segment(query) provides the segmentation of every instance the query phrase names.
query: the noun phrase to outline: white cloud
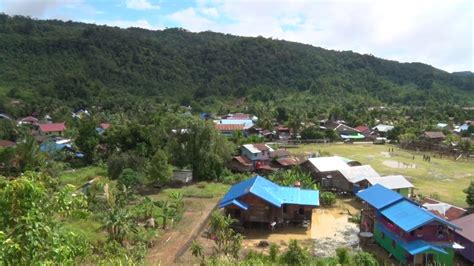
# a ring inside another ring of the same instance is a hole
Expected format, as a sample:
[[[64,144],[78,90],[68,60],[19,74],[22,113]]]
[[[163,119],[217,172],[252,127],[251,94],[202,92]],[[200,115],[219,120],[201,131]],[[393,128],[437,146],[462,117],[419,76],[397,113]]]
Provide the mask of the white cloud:
[[[401,1],[321,1],[303,0],[289,1],[245,0],[241,1],[197,0],[195,8],[187,8],[169,16],[182,27],[194,31],[210,30],[246,36],[263,36],[300,42],[335,50],[352,50],[356,52],[373,54],[380,57],[407,62],[417,61],[433,65],[448,71],[474,70],[473,45],[474,40],[473,25],[474,12],[473,1],[439,1],[435,0]],[[225,22],[202,11],[207,8],[213,8],[220,17],[232,22]]]
[[[159,9],[159,5],[153,5],[150,1],[146,0],[126,0],[126,2],[125,3],[127,8],[139,10],[140,10]]]
[[[29,16],[37,18],[41,18],[45,15],[47,11],[61,7],[66,5],[73,6],[83,2],[80,0],[42,0],[44,1],[36,0],[7,0],[1,2],[2,12],[11,15],[20,15]]]
[[[199,10],[201,11],[200,12],[204,15],[206,16],[215,18],[219,16],[218,10],[215,8],[203,8]]]

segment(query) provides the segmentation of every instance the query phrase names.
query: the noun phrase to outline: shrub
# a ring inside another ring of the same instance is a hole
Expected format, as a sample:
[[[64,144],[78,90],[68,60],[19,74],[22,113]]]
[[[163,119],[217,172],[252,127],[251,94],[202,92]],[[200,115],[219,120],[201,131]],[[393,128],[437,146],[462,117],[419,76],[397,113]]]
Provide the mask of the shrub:
[[[127,189],[132,189],[138,185],[140,184],[140,174],[137,172],[131,169],[128,168],[123,170],[118,179],[118,185],[120,186],[124,185]]]
[[[295,240],[290,240],[290,242],[288,248],[286,252],[282,254],[281,259],[282,264],[287,265],[308,265],[308,264],[310,260],[309,254],[306,250],[299,246],[297,241]]]
[[[336,197],[334,193],[330,192],[323,192],[320,197],[322,205],[327,206],[325,207],[330,207],[334,205],[336,201]]]

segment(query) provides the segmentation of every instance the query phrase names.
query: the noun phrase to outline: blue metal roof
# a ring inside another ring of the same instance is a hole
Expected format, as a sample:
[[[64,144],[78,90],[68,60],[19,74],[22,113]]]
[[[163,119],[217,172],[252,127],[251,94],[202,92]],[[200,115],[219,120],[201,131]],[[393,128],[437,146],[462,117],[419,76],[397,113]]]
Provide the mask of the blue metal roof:
[[[443,248],[436,246],[422,240],[415,240],[417,241],[407,242],[402,242],[400,243],[403,248],[412,255],[423,253],[429,250],[434,250],[441,253],[446,254],[448,254]]]
[[[284,204],[294,204],[315,206],[319,206],[319,191],[302,189],[293,187],[282,187],[260,176],[256,176],[247,180],[246,180],[232,186],[220,202],[219,207],[221,208],[230,204],[234,204],[238,206],[234,201],[243,196],[250,193],[260,198],[277,207],[281,207]]]
[[[379,184],[376,184],[372,186],[357,193],[356,195],[360,198],[365,201],[376,209],[380,209],[400,200],[403,199],[403,196]]]
[[[380,213],[390,220],[399,227],[405,231],[408,232],[434,221],[456,228],[458,227],[439,217],[433,214],[427,210],[420,206],[408,200],[402,200],[382,210]]]
[[[434,250],[440,252],[444,254],[448,254],[447,253],[442,247],[434,245],[422,240],[417,240],[409,242],[405,241],[398,236],[398,235],[387,229],[379,224],[376,225],[376,226],[378,230],[382,231],[383,233],[391,239],[395,240],[400,246],[412,255],[414,255],[422,253],[429,250]]]
[[[219,208],[222,208],[229,205],[235,205],[240,208],[246,210],[248,209],[248,205],[246,203],[239,201],[235,199],[230,201],[229,201],[219,205]]]

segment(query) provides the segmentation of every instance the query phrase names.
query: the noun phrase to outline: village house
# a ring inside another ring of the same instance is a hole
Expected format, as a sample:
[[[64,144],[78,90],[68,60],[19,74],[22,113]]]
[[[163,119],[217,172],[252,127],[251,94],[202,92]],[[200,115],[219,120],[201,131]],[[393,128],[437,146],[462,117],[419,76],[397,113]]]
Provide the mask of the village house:
[[[333,129],[343,140],[361,140],[365,139],[365,136],[355,129],[346,125],[340,121],[336,122],[329,121],[325,124],[325,128]]]
[[[17,126],[27,125],[30,125],[35,126],[35,127],[39,125],[39,120],[37,118],[30,116],[28,116],[23,118],[19,120],[18,119]]]
[[[439,143],[445,140],[446,137],[443,132],[439,131],[425,131],[422,136],[422,138],[430,142],[435,143]]]
[[[242,145],[241,150],[241,156],[245,156],[253,162],[258,161],[268,161],[270,158],[270,153],[274,151],[269,145],[262,143],[258,143],[260,144],[246,144]]]
[[[0,140],[0,147],[2,148],[6,148],[15,147],[16,145],[16,143],[12,141],[8,140]]]
[[[63,123],[53,123],[39,124],[39,131],[40,135],[45,135],[49,136],[53,135],[57,136],[61,136],[66,129],[64,121]]]
[[[379,136],[386,137],[387,137],[388,132],[394,129],[394,126],[390,125],[389,125],[380,124],[372,128],[374,134]]]
[[[372,232],[374,240],[402,264],[407,265],[452,265],[453,261],[454,248],[458,246],[454,242],[454,236],[453,231],[461,229],[458,226],[442,218],[435,215],[416,203],[389,189],[379,184],[374,185],[357,193],[357,197],[364,201],[364,206],[361,213],[361,219],[360,226],[362,232]]]
[[[370,177],[363,181],[363,185],[361,185],[361,189],[364,188],[375,185],[375,184],[379,184],[396,192],[406,197],[411,197],[413,194],[414,185],[408,181],[404,176],[400,175],[390,175],[388,176]]]
[[[224,136],[230,137],[236,133],[240,131],[243,135],[244,133],[245,128],[244,124],[215,124],[215,128]]]
[[[428,210],[434,214],[439,216],[449,221],[452,221],[460,218],[468,213],[467,210],[450,204],[446,203],[430,198],[425,198],[420,201],[421,205]]]
[[[366,125],[360,125],[362,126],[358,126],[354,128],[354,129],[360,133],[365,136],[366,140],[367,139],[374,137],[371,134],[372,130]]]
[[[340,170],[347,169],[351,167],[343,158],[336,156],[329,157],[320,157],[310,158],[306,161],[301,164],[302,170],[309,172],[316,182],[320,184],[324,187],[323,183],[329,185],[331,179],[337,175],[341,176]],[[339,178],[343,178],[342,176]]]
[[[360,189],[359,181],[360,182],[369,178],[381,177],[370,165],[362,165],[358,166],[350,167],[338,170],[340,174],[336,174],[331,177],[333,178],[327,178],[321,183],[322,187],[329,188],[342,192],[346,192],[357,193]]]
[[[287,223],[304,224],[311,224],[312,210],[319,206],[319,191],[302,189],[298,187],[288,187],[280,186],[260,176],[255,176],[232,186],[219,203],[219,208],[224,208],[225,214],[237,220],[244,226],[250,226],[254,224],[260,224],[271,225]]]
[[[469,215],[465,216],[452,221],[452,223],[461,228],[463,230],[454,232],[454,240],[465,248],[463,249],[458,249],[457,252],[469,261],[474,264],[474,213]]]
[[[189,169],[173,169],[173,180],[180,182],[184,184],[188,184],[188,183],[192,182],[193,178],[193,171]]]

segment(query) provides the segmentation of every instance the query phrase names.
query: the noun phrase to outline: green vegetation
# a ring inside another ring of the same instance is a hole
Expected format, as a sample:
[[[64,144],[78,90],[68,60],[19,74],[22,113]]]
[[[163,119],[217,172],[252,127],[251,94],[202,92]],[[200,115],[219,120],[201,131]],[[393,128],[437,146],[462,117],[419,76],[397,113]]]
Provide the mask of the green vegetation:
[[[33,112],[48,113],[60,120],[64,120],[69,112],[64,112],[64,107],[75,108],[99,106],[105,110],[116,112],[130,110],[140,101],[167,102],[193,106],[194,112],[209,111],[225,113],[234,108],[236,99],[245,99],[257,113],[258,107],[253,108],[254,103],[264,103],[261,124],[265,128],[274,116],[281,121],[288,121],[291,128],[300,127],[297,122],[321,114],[343,117],[352,124],[358,121],[373,123],[372,115],[366,109],[370,106],[391,105],[425,106],[429,113],[420,108],[403,110],[407,115],[443,119],[453,116],[459,121],[466,117],[460,107],[473,103],[473,75],[454,75],[420,63],[400,63],[351,52],[336,52],[298,43],[269,39],[240,37],[210,32],[192,33],[182,29],[167,29],[160,32],[134,28],[127,29],[70,22],[33,20],[27,17],[0,15],[0,52],[3,56],[0,65],[0,86],[10,99],[20,99],[22,103],[15,106],[4,103],[13,116],[27,115]]]
[[[474,206],[474,181],[471,181],[469,187],[462,191],[466,194],[466,201],[467,205],[471,207]]]
[[[320,196],[321,204],[324,206],[329,207],[333,206],[336,202],[336,196],[334,193],[325,191],[327,192],[322,192]]]
[[[297,148],[291,151],[297,154],[304,152],[318,152],[328,155],[336,155],[346,157],[360,162],[363,164],[370,164],[380,175],[394,175],[399,174],[408,177],[410,182],[412,182],[416,188],[415,193],[427,196],[438,195],[441,200],[459,206],[466,206],[465,195],[462,191],[462,188],[466,188],[474,178],[471,161],[456,161],[451,158],[441,158],[432,156],[430,162],[425,161],[421,158],[426,153],[405,151],[392,145],[352,144],[312,144],[308,145],[301,145]],[[389,152],[389,148],[394,148],[394,152]]]

